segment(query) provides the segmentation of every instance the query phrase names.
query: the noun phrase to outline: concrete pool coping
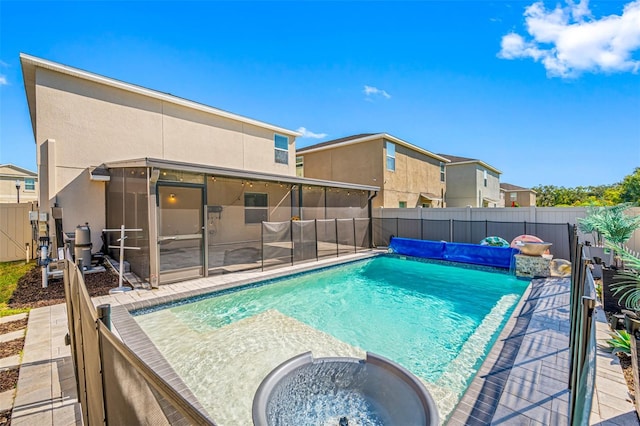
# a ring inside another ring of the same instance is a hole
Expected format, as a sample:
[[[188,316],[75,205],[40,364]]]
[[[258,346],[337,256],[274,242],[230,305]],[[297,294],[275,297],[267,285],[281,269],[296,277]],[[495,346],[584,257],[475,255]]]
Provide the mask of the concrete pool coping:
[[[62,397],[57,390],[67,383],[62,376],[44,375],[26,368],[21,370],[14,408],[14,419],[17,424],[57,424],[55,412],[61,410],[60,401],[64,395],[65,405],[75,411],[75,423],[80,425],[79,410],[71,408],[76,400],[74,385],[66,385]],[[191,292],[207,293],[237,281],[266,279],[274,275],[285,275],[370,257],[381,252],[367,252],[292,267],[266,272],[241,273],[211,277],[163,286],[156,290],[143,290],[94,298],[94,305],[110,303],[116,312],[133,303],[145,305],[155,298]],[[629,396],[618,360],[606,352],[597,351],[596,388],[593,402],[590,425],[621,425],[638,424],[632,403],[626,400]],[[63,304],[31,310],[24,351],[25,357],[34,357],[38,364],[56,363],[62,352],[68,354],[68,347],[61,346],[66,327],[66,316]],[[534,425],[543,424],[542,419],[537,420],[534,409],[539,406],[545,408],[546,401],[529,401],[526,406],[517,406],[501,418],[495,416],[487,423],[483,423],[477,418],[470,416],[464,419],[465,412],[469,416],[478,403],[477,411],[485,407],[474,387],[475,379],[450,419],[449,424],[529,424]],[[531,399],[536,395],[532,381],[516,380],[516,395]],[[482,368],[492,359],[496,363],[505,344],[503,339],[510,337],[505,327]],[[41,325],[31,323],[41,317],[49,318],[55,310],[55,323],[63,326],[44,330]],[[599,344],[607,337],[607,325],[599,311],[597,326]],[[517,361],[523,368],[538,361],[534,353],[527,354],[527,350],[522,350],[521,358]],[[34,393],[33,386],[53,391],[53,395],[42,395]],[[509,321],[517,322],[520,315],[525,313],[518,306]],[[553,294],[549,293],[544,296],[551,303]],[[513,402],[522,404],[522,400],[509,397]],[[47,335],[37,339],[33,337],[34,333],[40,336],[43,332]],[[32,386],[22,386],[23,382],[34,382]],[[539,303],[538,308],[544,312],[544,303]],[[562,288],[556,287],[557,293],[563,294]],[[562,400],[558,397],[556,401],[558,408]],[[40,409],[33,413],[34,405]],[[527,290],[526,295],[531,297],[531,291]],[[524,294],[520,306],[524,306]],[[463,402],[472,408],[463,407]],[[44,346],[49,348],[43,353]],[[43,406],[48,401],[49,407]],[[561,304],[555,307],[562,309]],[[481,377],[479,372],[475,378]],[[509,396],[513,394],[504,392]]]

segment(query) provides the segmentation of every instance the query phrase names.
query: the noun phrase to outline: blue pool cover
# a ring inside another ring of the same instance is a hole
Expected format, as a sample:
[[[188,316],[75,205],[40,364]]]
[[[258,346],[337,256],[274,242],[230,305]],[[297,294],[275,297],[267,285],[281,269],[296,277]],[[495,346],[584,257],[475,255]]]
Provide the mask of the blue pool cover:
[[[500,268],[509,269],[514,255],[520,252],[518,249],[507,247],[484,246],[475,244],[457,243],[452,243],[440,241],[432,241],[392,237],[389,247],[394,253],[416,257],[482,265]]]

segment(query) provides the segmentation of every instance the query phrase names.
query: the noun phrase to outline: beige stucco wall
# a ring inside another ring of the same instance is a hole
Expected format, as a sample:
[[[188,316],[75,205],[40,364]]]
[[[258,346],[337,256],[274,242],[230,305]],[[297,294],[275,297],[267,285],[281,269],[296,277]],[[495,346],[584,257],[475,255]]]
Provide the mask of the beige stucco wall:
[[[516,194],[516,201],[520,207],[528,207],[536,205],[536,194],[530,191],[504,191],[504,199],[505,207],[511,207],[512,200],[511,196],[512,192]]]
[[[448,207],[483,207],[482,202],[482,198],[488,198],[494,200],[499,204],[500,196],[500,188],[499,175],[477,163],[466,163],[464,164],[447,164],[446,169],[447,188],[446,191],[446,201]],[[487,187],[484,186],[484,171],[487,170]],[[505,198],[505,204],[509,200]]]
[[[93,229],[102,229],[105,225],[104,183],[90,181],[87,168],[109,162],[147,157],[295,176],[295,137],[289,136],[289,160],[287,165],[277,164],[274,158],[274,130],[197,110],[140,94],[74,77],[47,69],[36,68],[36,140],[39,156],[44,142],[49,139],[55,140],[48,152],[48,159],[39,162],[41,185],[46,186],[39,203],[46,209],[57,201],[64,210],[63,225],[65,232],[72,231],[78,223],[88,222]],[[94,246],[100,243],[99,232],[92,232]]]
[[[380,139],[332,148],[308,153],[302,152],[297,154],[304,157],[304,177],[378,186],[382,189],[372,201],[373,207],[398,207],[400,201],[407,201],[407,207],[416,207],[419,202],[419,193],[428,192],[438,195],[445,189],[445,183],[440,181],[440,162],[433,158],[396,144],[396,166],[394,172],[386,170],[386,150],[384,140]]]
[[[0,167],[0,203],[17,203],[17,198],[16,181],[19,180],[21,185],[19,190],[20,194],[20,203],[37,201],[38,197],[38,179],[34,176],[25,174],[9,167]],[[31,178],[35,180],[35,190],[27,190],[25,184],[25,178]]]
[[[395,171],[389,171],[386,167],[386,147],[383,153],[384,165],[384,207],[390,208],[399,207],[399,201],[405,201],[408,208],[418,207],[422,205],[423,200],[419,198],[419,193],[431,193],[440,197],[444,192],[446,183],[440,181],[440,161],[434,158],[412,150],[403,146],[396,144]],[[439,201],[433,201],[433,207],[443,207]]]

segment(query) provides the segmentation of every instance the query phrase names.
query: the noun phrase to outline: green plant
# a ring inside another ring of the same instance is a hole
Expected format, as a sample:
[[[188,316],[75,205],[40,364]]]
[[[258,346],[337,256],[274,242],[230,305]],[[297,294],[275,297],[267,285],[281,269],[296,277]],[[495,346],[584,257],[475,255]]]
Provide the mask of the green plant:
[[[623,330],[615,330],[614,332],[610,333],[611,339],[607,340],[606,342],[612,354],[623,353],[627,354],[631,354],[631,336],[627,331]]]
[[[611,289],[613,293],[620,298],[620,301],[624,301],[624,305],[629,309],[636,311],[640,311],[640,258],[636,257],[627,247],[621,245],[617,245],[607,242],[606,246],[611,249],[617,251],[624,264],[627,268],[619,271],[615,276],[616,282],[611,284]]]
[[[600,207],[592,206],[588,207],[586,217],[577,219],[578,225],[581,231],[586,232],[596,232],[600,234],[609,241],[615,244],[624,244],[630,239],[635,230],[640,229],[640,216],[629,216],[623,212],[632,205],[628,203],[607,207]]]

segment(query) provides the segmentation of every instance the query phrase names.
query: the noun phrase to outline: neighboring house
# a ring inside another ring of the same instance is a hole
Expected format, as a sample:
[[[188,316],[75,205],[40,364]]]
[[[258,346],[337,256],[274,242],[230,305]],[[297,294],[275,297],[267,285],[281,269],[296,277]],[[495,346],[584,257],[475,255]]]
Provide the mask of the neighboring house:
[[[438,154],[450,160],[446,167],[446,175],[447,183],[445,200],[447,207],[500,207],[500,179],[501,171],[481,160],[444,154]]]
[[[297,175],[314,178],[380,186],[380,191],[373,201],[373,206],[389,208],[444,207],[445,177],[445,164],[447,159],[388,134],[384,133],[360,134],[333,140],[298,149],[296,156]]]
[[[507,183],[500,183],[501,198],[504,200],[504,207],[525,207],[536,206],[536,191],[531,189],[518,186]]]
[[[171,95],[21,53],[22,72],[34,135],[40,184],[39,203],[41,212],[62,212],[62,228],[65,233],[73,232],[77,225],[89,222],[94,252],[101,248],[101,229],[139,228],[143,231],[128,233],[127,246],[141,247],[140,251],[127,251],[125,255],[134,273],[154,285],[221,272],[231,272],[232,267],[255,267],[263,252],[262,221],[289,222],[292,218],[313,219],[369,218],[371,199],[378,188],[375,184],[355,185],[296,177],[295,140],[299,133]],[[50,219],[51,236],[57,248],[64,242],[62,237]],[[283,234],[283,242],[274,241],[273,259],[290,238]],[[338,227],[337,221],[327,221],[322,227]],[[348,236],[355,238],[352,224]]]
[[[17,203],[19,198],[19,203],[38,201],[38,178],[37,173],[31,171],[11,164],[4,164],[0,166],[0,203]]]

